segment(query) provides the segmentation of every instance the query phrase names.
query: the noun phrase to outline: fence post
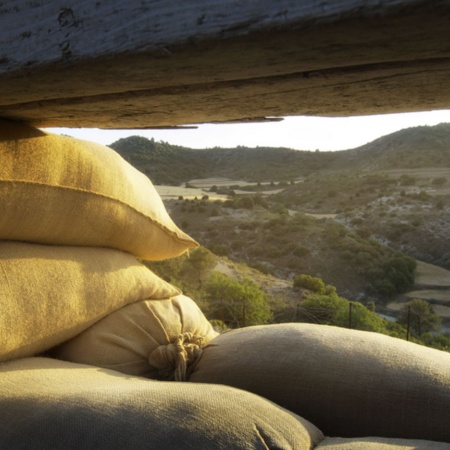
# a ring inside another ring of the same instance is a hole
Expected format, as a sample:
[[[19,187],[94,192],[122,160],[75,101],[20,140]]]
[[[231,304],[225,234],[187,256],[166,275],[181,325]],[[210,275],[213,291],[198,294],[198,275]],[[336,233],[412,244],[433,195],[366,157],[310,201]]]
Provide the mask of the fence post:
[[[348,326],[351,330],[352,326],[352,315],[353,303],[351,302],[349,302],[349,321]]]
[[[408,305],[407,323],[407,331],[406,340],[409,341],[410,333],[410,325],[411,311],[411,307],[412,306]]]

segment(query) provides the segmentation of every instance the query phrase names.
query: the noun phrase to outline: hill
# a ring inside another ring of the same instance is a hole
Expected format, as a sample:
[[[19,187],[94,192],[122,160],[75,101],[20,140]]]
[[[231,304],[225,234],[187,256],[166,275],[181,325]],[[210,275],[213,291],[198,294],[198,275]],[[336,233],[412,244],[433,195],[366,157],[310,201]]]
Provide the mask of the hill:
[[[163,182],[184,188],[178,193],[172,187],[171,200],[164,200],[176,222],[202,244],[217,254],[288,281],[300,273],[321,277],[351,300],[368,299],[384,305],[396,293],[405,289],[400,278],[392,280],[389,273],[399,271],[391,265],[404,255],[450,269],[450,123],[433,127],[417,127],[399,131],[358,148],[341,152],[305,152],[282,148],[250,148],[195,150],[135,136],[115,142],[113,147],[157,184]],[[193,194],[189,200],[190,186]]]
[[[450,124],[444,123],[434,126],[422,126],[405,129],[382,137],[355,149],[340,153],[340,165],[364,171],[375,171],[397,169],[411,169],[433,167],[450,167]]]
[[[250,182],[291,181],[315,174],[326,174],[332,172],[370,172],[397,169],[411,169],[429,167],[450,167],[450,124],[442,124],[432,127],[416,127],[407,129],[385,136],[358,148],[339,152],[300,151],[284,148],[259,147],[255,148],[240,147],[231,149],[227,148],[217,148],[202,150],[196,150],[137,136],[121,139],[110,146],[146,174],[157,184],[179,185],[193,179],[209,177],[222,177],[243,180]]]
[[[281,148],[266,148],[262,147],[254,148],[240,147],[232,149],[220,148],[197,150],[176,146],[163,142],[158,142],[137,136],[132,136],[115,142],[110,146],[128,161],[150,177],[155,184],[179,185],[192,179],[208,177],[221,177],[246,180],[252,182],[278,180],[291,180],[325,168],[336,158],[336,154],[332,152],[319,153]]]

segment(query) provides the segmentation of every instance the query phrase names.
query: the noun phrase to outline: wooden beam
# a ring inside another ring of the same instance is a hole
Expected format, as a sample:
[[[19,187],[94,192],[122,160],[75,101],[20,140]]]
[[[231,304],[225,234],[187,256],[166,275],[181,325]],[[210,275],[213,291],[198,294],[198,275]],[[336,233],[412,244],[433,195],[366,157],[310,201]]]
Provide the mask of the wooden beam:
[[[36,1],[18,0],[0,5],[0,117],[27,121],[38,126],[129,128],[160,127],[209,122],[249,121],[270,116],[293,115],[354,115],[450,108],[450,48],[448,41],[450,26],[450,1],[408,0],[363,0],[311,1],[267,0],[251,1],[187,0],[159,1],[115,0],[66,2],[62,0]]]

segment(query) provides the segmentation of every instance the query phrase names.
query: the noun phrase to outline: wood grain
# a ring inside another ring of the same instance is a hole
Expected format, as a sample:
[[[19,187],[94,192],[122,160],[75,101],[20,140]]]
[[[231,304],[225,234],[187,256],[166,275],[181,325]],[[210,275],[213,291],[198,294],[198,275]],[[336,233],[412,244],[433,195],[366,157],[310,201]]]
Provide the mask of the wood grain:
[[[450,89],[448,85],[450,66],[450,46],[448,40],[450,25],[450,1],[403,0],[383,1],[378,0],[298,1],[280,0],[238,1],[200,0],[150,1],[124,0],[67,2],[62,0],[36,1],[19,0],[0,3],[0,117],[24,120],[39,126],[58,126],[120,128],[145,128],[209,122],[257,120],[269,116],[294,115],[352,115],[450,108]]]

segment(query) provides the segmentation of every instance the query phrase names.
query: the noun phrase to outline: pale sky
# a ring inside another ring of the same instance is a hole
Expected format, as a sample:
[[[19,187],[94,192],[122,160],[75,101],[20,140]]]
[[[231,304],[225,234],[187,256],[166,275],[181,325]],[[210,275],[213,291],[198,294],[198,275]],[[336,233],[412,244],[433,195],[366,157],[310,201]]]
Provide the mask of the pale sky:
[[[110,130],[86,129],[48,128],[50,132],[69,135],[76,138],[88,140],[108,145],[123,137],[138,135],[176,145],[180,145],[193,148],[234,147],[239,145],[249,147],[265,146],[272,147],[285,147],[300,150],[345,150],[357,147],[380,137],[405,128],[424,125],[434,125],[445,122],[450,123],[450,110],[424,112],[336,118],[298,116],[285,118],[282,122],[271,122],[262,124],[204,125],[199,125],[197,129],[175,130]]]

